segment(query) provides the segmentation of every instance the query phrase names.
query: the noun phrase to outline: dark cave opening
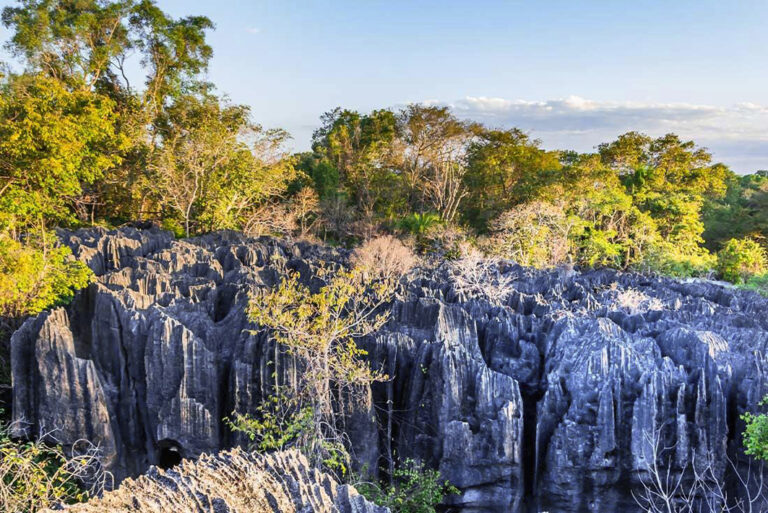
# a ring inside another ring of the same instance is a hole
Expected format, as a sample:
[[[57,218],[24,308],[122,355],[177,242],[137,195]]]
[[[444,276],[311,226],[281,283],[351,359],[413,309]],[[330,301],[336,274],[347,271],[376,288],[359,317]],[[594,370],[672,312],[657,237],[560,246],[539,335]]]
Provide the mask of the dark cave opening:
[[[158,466],[165,470],[172,468],[180,463],[183,458],[182,448],[179,443],[173,440],[165,439],[157,443],[158,453]]]

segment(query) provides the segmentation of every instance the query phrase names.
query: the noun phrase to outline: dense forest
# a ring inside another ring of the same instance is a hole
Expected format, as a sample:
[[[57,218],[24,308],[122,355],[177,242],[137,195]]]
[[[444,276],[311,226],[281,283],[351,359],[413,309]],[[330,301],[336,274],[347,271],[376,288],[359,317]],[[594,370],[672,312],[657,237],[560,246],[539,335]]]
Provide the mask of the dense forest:
[[[655,138],[634,131],[598,146],[593,154],[546,150],[522,130],[490,127],[456,118],[447,107],[416,105],[363,113],[337,108],[322,116],[309,153],[289,154],[284,149],[290,135],[279,129],[265,129],[255,122],[247,106],[232,104],[203,79],[212,51],[205,38],[214,23],[203,17],[171,18],[150,1],[86,2],[62,3],[36,0],[3,10],[3,24],[13,33],[8,46],[24,69],[4,68],[0,101],[0,236],[2,240],[0,311],[6,319],[28,315],[65,298],[89,279],[83,269],[67,260],[67,251],[56,246],[53,228],[154,221],[184,237],[230,227],[253,235],[278,234],[352,245],[383,231],[401,235],[421,251],[457,255],[464,244],[535,267],[569,264],[626,268],[685,276],[719,276],[737,283],[763,271],[765,237],[768,232],[768,171],[739,177],[696,144],[671,134]],[[129,82],[125,61],[139,58],[145,73],[142,84]]]
[[[459,118],[447,107],[417,104],[365,112],[336,108],[321,116],[309,152],[289,153],[290,134],[280,129],[262,127],[247,106],[234,104],[204,77],[213,53],[206,36],[215,24],[203,16],[172,18],[151,0],[20,1],[2,11],[2,23],[11,33],[7,46],[15,61],[4,64],[0,80],[0,316],[5,361],[9,334],[26,317],[67,301],[93,277],[57,240],[56,229],[152,222],[172,231],[180,239],[229,228],[251,235],[276,235],[354,247],[381,234],[394,235],[417,253],[452,259],[473,251],[535,267],[569,266],[608,267],[684,277],[716,278],[767,291],[768,170],[739,176],[703,148],[672,133],[656,137],[632,131],[597,146],[593,153],[546,149],[523,129],[488,126]],[[8,362],[3,361],[2,380],[8,382]],[[137,61],[144,76],[132,76]]]

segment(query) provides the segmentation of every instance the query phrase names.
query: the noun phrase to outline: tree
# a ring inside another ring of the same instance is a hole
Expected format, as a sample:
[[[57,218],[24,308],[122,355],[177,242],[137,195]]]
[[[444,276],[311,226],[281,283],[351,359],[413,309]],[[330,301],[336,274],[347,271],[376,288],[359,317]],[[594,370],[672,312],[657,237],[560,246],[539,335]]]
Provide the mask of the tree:
[[[113,101],[85,90],[69,91],[60,81],[40,75],[11,76],[3,83],[0,98],[0,228],[8,229],[18,237],[25,227],[62,222],[71,222],[75,204],[85,185],[93,183],[119,162],[124,141],[114,130]]]
[[[276,341],[297,358],[303,368],[302,379],[291,395],[299,400],[299,410],[309,406],[313,415],[311,445],[305,448],[316,462],[338,461],[339,451],[343,451],[341,430],[342,420],[334,407],[337,397],[355,398],[373,382],[387,378],[371,368],[364,358],[365,352],[356,345],[355,339],[373,333],[382,327],[388,318],[382,307],[389,301],[394,285],[390,280],[363,280],[359,270],[339,271],[334,275],[327,269],[321,269],[318,276],[324,283],[316,292],[303,283],[297,274],[291,274],[274,289],[255,295],[250,304],[249,313],[250,320],[269,330]]]
[[[245,211],[256,207],[267,199],[284,193],[295,172],[290,160],[285,159],[279,149],[286,136],[282,131],[265,131],[250,121],[247,107],[222,103],[212,95],[185,95],[173,103],[161,125],[162,145],[151,165],[158,204],[181,218],[186,236],[195,231],[207,231],[224,228],[241,228]]]
[[[196,16],[174,19],[158,8],[153,0],[85,0],[71,1],[49,0],[19,0],[19,6],[3,8],[2,23],[14,32],[7,46],[15,55],[24,59],[30,71],[41,72],[66,84],[71,88],[98,88],[105,92],[132,91],[126,72],[126,62],[133,51],[138,49],[146,75],[144,99],[155,115],[161,113],[167,99],[175,97],[188,85],[195,82],[198,74],[206,69],[212,50],[205,40],[205,31],[213,28],[212,22],[206,17]]]
[[[705,201],[703,212],[703,221],[705,228],[703,235],[706,247],[712,251],[718,251],[729,239],[749,237],[756,238],[768,238],[768,178],[764,171],[748,175],[739,176],[732,172],[728,173],[726,194],[721,198],[709,199]]]
[[[90,88],[109,75],[113,66],[122,64],[126,52],[133,46],[127,21],[133,6],[131,0],[107,1],[94,0],[68,1],[46,0],[19,0],[19,6],[3,8],[2,23],[12,30],[13,34],[8,45],[15,55],[25,59],[31,71],[39,71],[66,84],[71,88]]]
[[[562,206],[543,202],[530,202],[511,208],[491,223],[489,236],[483,245],[492,254],[513,260],[521,265],[537,267],[546,267],[564,263],[571,253],[570,244],[570,232],[573,227],[573,221],[569,220]]]
[[[666,241],[676,245],[681,252],[694,255],[700,252],[701,235],[704,229],[701,219],[701,211],[705,198],[721,198],[726,193],[728,169],[720,164],[711,165],[711,156],[706,149],[696,147],[692,141],[682,141],[673,133],[656,139],[634,132],[628,132],[611,143],[601,144],[598,148],[602,161],[618,174],[638,208],[647,213],[656,221],[660,236]]]
[[[764,462],[755,463],[751,459],[745,469],[726,457],[727,462],[719,462],[711,449],[696,454],[681,467],[675,463],[678,442],[669,442],[665,435],[667,425],[662,424],[652,431],[642,432],[643,453],[646,465],[639,477],[640,491],[632,491],[634,500],[641,509],[648,513],[755,513],[762,512],[768,500],[768,485],[765,481]],[[733,485],[738,492],[736,496],[730,496],[724,477],[725,469],[730,470],[734,480]]]
[[[215,28],[211,20],[203,16],[190,16],[178,19],[173,19],[156,6],[153,0],[140,0],[131,11],[130,24],[135,34],[133,44],[143,52],[142,63],[148,72],[146,79],[145,101],[154,115],[161,115],[167,101],[175,99],[181,94],[199,86],[197,76],[206,70],[213,52],[205,37],[206,31]]]
[[[399,189],[399,176],[392,168],[392,154],[396,131],[396,122],[394,113],[389,110],[377,110],[367,115],[362,115],[357,112],[337,109],[323,115],[321,119],[323,124],[313,135],[313,149],[322,159],[315,165],[313,174],[318,184],[318,193],[325,199],[331,191],[328,187],[335,181],[343,186],[358,206],[363,217],[370,220],[375,214],[389,215],[397,208]],[[335,169],[338,177],[334,179],[330,166]]]
[[[484,129],[479,129],[467,147],[467,171],[463,179],[468,194],[462,206],[462,217],[481,233],[487,230],[490,222],[511,206],[522,201],[531,201],[530,194],[524,194],[521,185],[529,183],[535,177],[562,167],[555,152],[547,152],[539,148],[539,142],[531,139],[519,129],[501,130]]]
[[[214,27],[208,18],[197,16],[174,19],[161,10],[150,0],[19,0],[18,5],[4,8],[2,16],[3,23],[12,33],[7,48],[26,65],[27,72],[49,78],[64,90],[77,95],[91,94],[100,101],[112,103],[112,114],[103,118],[111,123],[109,131],[120,144],[121,162],[115,162],[110,173],[98,177],[83,188],[77,199],[78,213],[83,221],[100,217],[135,219],[154,213],[145,190],[150,182],[147,170],[159,143],[158,122],[174,99],[189,91],[199,91],[210,87],[199,80],[199,74],[205,70],[213,51],[206,41],[206,31]],[[127,77],[135,59],[139,59],[144,75],[144,85],[132,85]]]
[[[13,319],[36,314],[49,307],[67,302],[72,299],[75,290],[86,286],[92,280],[92,273],[85,265],[74,260],[69,248],[58,245],[53,234],[44,232],[29,233],[23,244],[4,234],[0,234],[0,318]]]
[[[432,210],[438,213],[445,222],[453,222],[463,199],[467,194],[463,179],[466,172],[466,166],[464,160],[466,145],[471,137],[473,125],[460,121],[445,107],[426,106],[411,104],[398,113],[398,148],[396,164],[403,179],[412,211],[421,212]]]

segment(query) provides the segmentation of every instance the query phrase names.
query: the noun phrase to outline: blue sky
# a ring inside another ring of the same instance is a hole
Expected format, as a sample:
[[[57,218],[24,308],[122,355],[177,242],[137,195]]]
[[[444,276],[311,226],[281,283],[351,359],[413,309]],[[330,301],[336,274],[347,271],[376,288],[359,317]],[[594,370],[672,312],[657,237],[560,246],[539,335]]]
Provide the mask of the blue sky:
[[[540,139],[547,148],[572,148],[585,151],[632,128],[657,136],[672,130],[711,149],[716,158],[745,173],[768,166],[768,1],[716,1],[541,1],[259,0],[242,1],[158,0],[158,5],[174,15],[205,14],[218,25],[210,37],[215,53],[208,75],[234,101],[251,105],[255,119],[267,127],[284,127],[294,135],[293,149],[305,150],[321,113],[339,105],[364,111],[426,101],[453,106],[457,114],[498,126],[518,126]]]

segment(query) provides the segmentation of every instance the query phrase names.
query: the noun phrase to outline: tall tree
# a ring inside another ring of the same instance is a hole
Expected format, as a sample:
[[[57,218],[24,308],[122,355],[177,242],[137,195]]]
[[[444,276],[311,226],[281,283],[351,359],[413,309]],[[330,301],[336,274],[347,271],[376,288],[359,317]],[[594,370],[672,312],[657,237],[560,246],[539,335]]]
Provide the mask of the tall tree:
[[[284,132],[266,131],[251,122],[248,108],[224,103],[212,95],[186,95],[177,99],[168,109],[165,118],[159,125],[163,144],[150,166],[156,189],[158,203],[172,216],[178,216],[183,224],[185,234],[216,229],[242,227],[244,213],[255,208],[266,199],[284,193],[295,173],[292,163],[280,153],[279,148],[286,136]]]
[[[396,204],[399,190],[399,176],[392,167],[393,144],[396,134],[396,122],[394,113],[389,110],[378,110],[366,115],[347,110],[336,109],[325,114],[322,118],[323,125],[313,135],[315,152],[322,156],[322,160],[317,167],[331,165],[337,170],[340,182],[347,190],[351,198],[355,202],[364,218],[371,219],[377,213],[386,215],[392,213],[392,207]],[[327,169],[323,176],[328,176]]]
[[[92,216],[96,207],[102,207],[100,214],[108,217],[141,218],[153,209],[147,204],[149,183],[146,173],[149,160],[160,144],[157,125],[165,110],[174,99],[190,91],[196,91],[210,87],[200,81],[199,76],[206,68],[213,51],[206,41],[206,31],[214,27],[206,17],[192,16],[176,19],[166,14],[151,0],[19,0],[18,5],[4,8],[2,15],[3,24],[13,32],[7,46],[10,51],[24,62],[28,72],[41,74],[59,81],[69,91],[88,91],[111,100],[113,104],[113,131],[129,143],[123,145],[121,162],[110,173],[84,188],[80,203],[87,206]],[[143,84],[130,84],[127,68],[133,55],[139,60],[144,73]]]
[[[48,225],[72,220],[75,202],[82,192],[82,187],[102,177],[106,171],[119,162],[124,141],[114,130],[113,101],[83,90],[70,91],[59,81],[45,76],[28,74],[9,77],[2,85],[0,97],[0,227],[17,233],[29,226]]]
[[[696,147],[692,141],[683,141],[673,133],[656,139],[634,132],[621,135],[615,142],[600,145],[598,149],[603,162],[617,172],[639,208],[655,219],[662,237],[669,242],[675,244],[683,252],[694,254],[700,251],[701,235],[704,229],[701,219],[701,210],[705,199],[722,197],[726,191],[727,168],[720,164],[712,164],[710,154],[703,148]]]
[[[412,104],[401,111],[398,116],[398,132],[400,148],[397,163],[407,191],[412,209],[417,211],[434,210],[446,221],[453,221],[460,205],[467,193],[463,180],[466,171],[465,158],[466,146],[472,136],[473,125],[459,120],[445,107],[427,106]]]
[[[541,149],[538,141],[532,140],[522,131],[515,128],[507,130],[483,129],[476,130],[476,135],[469,144],[467,150],[467,170],[464,181],[468,195],[462,210],[463,216],[472,226],[481,231],[486,231],[489,222],[514,205],[522,201],[530,200],[530,191],[526,191],[523,185],[530,184],[531,180],[550,171],[558,171],[561,167],[557,152],[548,152]]]

